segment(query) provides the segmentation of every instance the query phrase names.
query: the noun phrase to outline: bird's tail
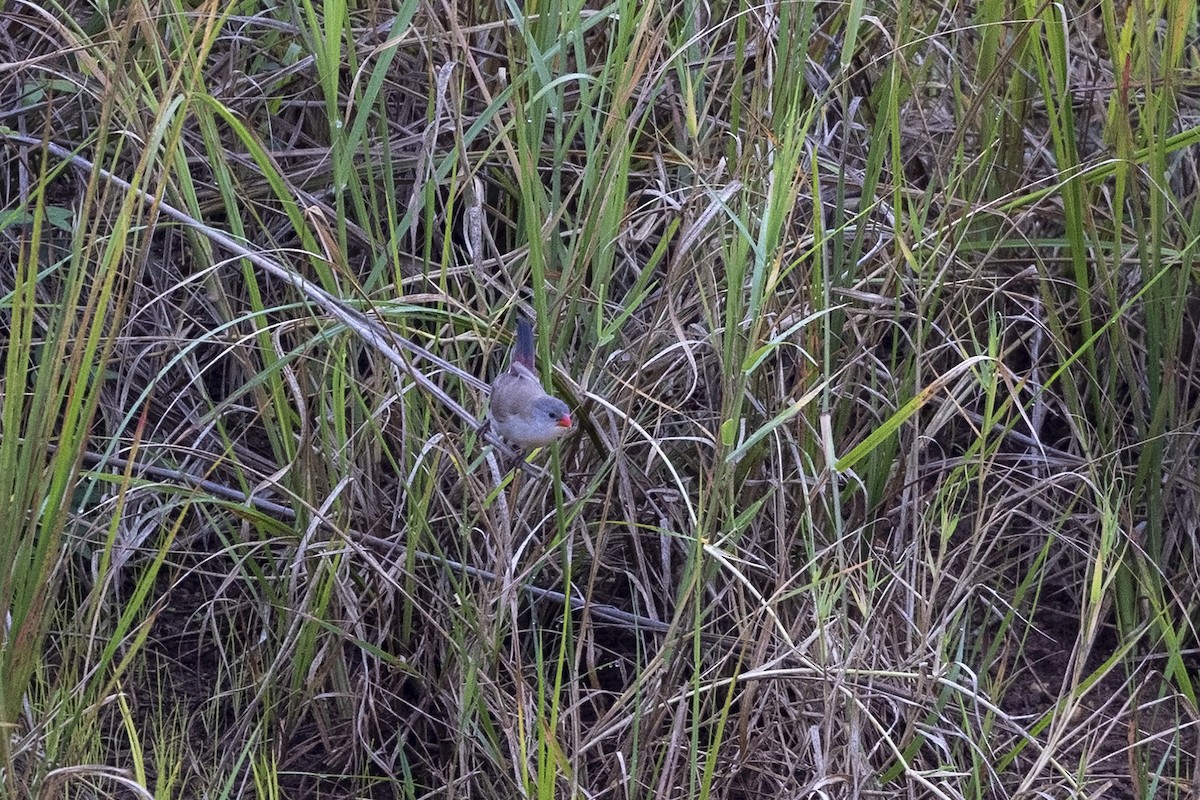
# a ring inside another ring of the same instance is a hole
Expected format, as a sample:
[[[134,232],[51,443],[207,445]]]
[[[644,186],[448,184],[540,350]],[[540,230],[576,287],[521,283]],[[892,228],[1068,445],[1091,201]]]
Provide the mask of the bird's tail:
[[[531,371],[534,371],[534,335],[530,321],[520,315],[517,320],[517,335],[516,344],[513,354],[513,362],[521,364]]]

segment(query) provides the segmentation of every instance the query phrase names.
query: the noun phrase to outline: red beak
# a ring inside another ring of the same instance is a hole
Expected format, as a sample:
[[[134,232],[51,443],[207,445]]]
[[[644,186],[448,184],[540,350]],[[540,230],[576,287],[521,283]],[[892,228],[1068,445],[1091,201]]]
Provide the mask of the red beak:
[[[573,423],[569,414],[568,414],[559,419],[557,425],[560,427],[571,428]]]

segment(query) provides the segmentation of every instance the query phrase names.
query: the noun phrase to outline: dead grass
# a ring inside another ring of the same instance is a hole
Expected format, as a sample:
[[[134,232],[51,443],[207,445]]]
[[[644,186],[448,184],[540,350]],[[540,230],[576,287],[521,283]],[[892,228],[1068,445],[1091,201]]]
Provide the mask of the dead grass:
[[[844,5],[527,7],[403,4],[394,8],[173,6],[142,2],[109,7],[13,5],[0,12],[4,274],[0,284],[6,339],[0,462],[9,538],[0,549],[1,784],[7,797],[942,797],[1191,797],[1197,790],[1196,316],[1192,250],[1197,237],[1194,7],[1161,17],[1140,6]],[[512,475],[473,428],[519,312],[537,317],[543,373],[580,419],[581,432]]]

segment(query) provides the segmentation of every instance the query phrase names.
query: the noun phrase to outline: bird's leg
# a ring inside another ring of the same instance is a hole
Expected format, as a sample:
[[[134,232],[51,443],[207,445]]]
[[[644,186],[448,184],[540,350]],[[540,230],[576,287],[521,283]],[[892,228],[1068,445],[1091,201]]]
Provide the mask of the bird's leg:
[[[493,448],[499,451],[501,463],[504,467],[503,474],[505,475],[519,468],[521,463],[527,454],[518,449],[510,453],[503,447]],[[487,443],[487,435],[497,433],[494,429],[492,417],[488,416],[477,427],[477,433],[485,447]],[[503,441],[511,446],[510,441],[500,436]]]
[[[525,457],[524,453],[518,450],[510,456],[506,457],[506,465],[505,474],[513,471],[518,470]]]

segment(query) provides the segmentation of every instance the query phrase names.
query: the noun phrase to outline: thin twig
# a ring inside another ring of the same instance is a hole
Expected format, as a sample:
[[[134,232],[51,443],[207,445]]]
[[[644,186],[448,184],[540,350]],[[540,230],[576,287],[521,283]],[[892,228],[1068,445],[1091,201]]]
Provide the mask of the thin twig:
[[[294,522],[298,514],[290,507],[186,472],[92,452],[86,451],[82,454],[83,462],[98,471],[102,469],[122,472],[129,470],[138,475],[179,484],[200,490],[222,499],[249,506],[283,522]],[[647,631],[667,634],[680,632],[677,628],[667,623],[605,604],[589,603],[586,598],[567,595],[561,592],[525,582],[519,584],[522,591],[533,599],[568,605],[574,611],[586,611],[594,619],[618,625],[632,626]],[[384,557],[391,557],[398,551],[404,551],[404,547],[395,542],[351,529],[342,529],[318,515],[318,522],[323,527],[372,548]],[[484,569],[413,548],[412,554],[419,560],[440,565],[464,575],[494,583],[500,580],[496,574]],[[710,643],[737,644],[738,640],[731,637],[702,633],[701,638]]]
[[[86,173],[91,171],[182,225],[199,233],[237,257],[246,259],[267,273],[291,285],[381,353],[450,410],[477,430],[481,423],[472,413],[465,409],[429,378],[410,364],[397,348],[407,351],[454,375],[477,390],[489,391],[488,384],[417,344],[402,337],[295,272],[261,253],[250,250],[229,235],[198,220],[110,172],[59,145],[0,128],[0,137],[19,144],[43,148]],[[486,434],[488,440],[508,454],[511,448],[496,434]]]

